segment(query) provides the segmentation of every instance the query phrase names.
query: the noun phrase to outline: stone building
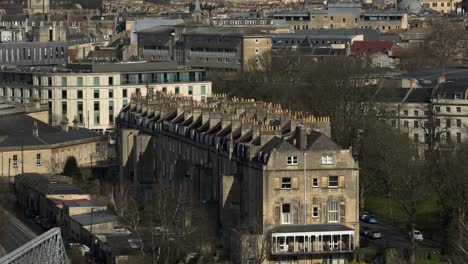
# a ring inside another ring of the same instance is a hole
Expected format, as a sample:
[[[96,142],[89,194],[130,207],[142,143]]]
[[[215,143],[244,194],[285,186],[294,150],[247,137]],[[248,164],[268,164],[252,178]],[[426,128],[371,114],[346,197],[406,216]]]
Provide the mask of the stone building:
[[[175,61],[179,66],[184,65],[194,69],[205,69],[208,74],[220,74],[242,72],[251,63],[259,60],[262,54],[271,50],[271,37],[266,33],[257,29],[241,27],[198,27],[183,26],[161,26],[144,30],[138,33],[138,53],[140,58],[155,61]]]
[[[75,157],[79,166],[91,166],[107,159],[107,138],[84,128],[69,127],[56,128],[49,125],[28,115],[23,114],[1,115],[0,118],[0,154],[1,158],[0,163],[1,168],[0,172],[0,176],[5,177],[13,176],[24,173],[33,173],[54,174],[62,171],[67,158],[71,156]]]
[[[385,32],[389,30],[402,29],[408,29],[408,17],[406,13],[387,10],[382,11],[370,10],[364,10],[360,4],[352,3],[329,3],[326,8],[317,10],[277,13],[273,17],[278,20],[284,20],[289,25],[291,30],[312,29],[323,28],[327,29],[332,28],[352,28],[373,29],[377,29]]]
[[[358,166],[349,150],[340,147],[330,139],[330,125],[328,117],[313,117],[306,113],[289,111],[276,104],[237,98],[229,99],[223,95],[212,95],[205,103],[195,102],[186,97],[160,94],[149,97],[133,96],[130,104],[117,116],[118,152],[121,166],[120,173],[122,179],[130,180],[142,200],[151,200],[151,191],[156,189],[158,184],[167,183],[170,189],[184,186],[184,191],[193,195],[195,204],[212,205],[211,209],[217,216],[213,225],[222,233],[223,245],[235,263],[247,263],[256,259],[254,251],[259,248],[258,241],[267,241],[268,248],[260,253],[266,257],[265,263],[349,263],[354,250],[359,244],[358,195]]]
[[[66,63],[68,62],[68,44],[65,42],[46,42],[48,43],[40,42],[11,42],[7,43],[0,43],[0,64],[3,65],[27,66],[50,65],[54,65]]]
[[[138,92],[143,95],[158,91],[170,93],[188,95],[197,100],[202,100],[211,93],[211,82],[207,81],[204,70],[193,70],[179,69],[165,64],[143,63],[90,63],[88,64],[70,64],[65,67],[7,68],[0,70],[0,96],[4,96],[8,101],[23,102],[29,102],[35,95],[45,103],[49,104],[50,111],[49,122],[53,124],[58,124],[66,117],[70,122],[76,118],[79,126],[101,132],[114,129],[114,118],[123,106],[127,105],[132,93]]]
[[[468,70],[464,69],[450,68],[445,69],[431,69],[408,73],[402,75],[394,78],[400,83],[396,84],[397,88],[388,88],[379,90],[376,94],[377,99],[388,104],[393,108],[394,115],[389,117],[391,124],[402,132],[407,133],[409,137],[415,144],[420,146],[421,154],[428,147],[429,131],[432,131],[435,140],[434,145],[446,147],[456,147],[468,139]]]

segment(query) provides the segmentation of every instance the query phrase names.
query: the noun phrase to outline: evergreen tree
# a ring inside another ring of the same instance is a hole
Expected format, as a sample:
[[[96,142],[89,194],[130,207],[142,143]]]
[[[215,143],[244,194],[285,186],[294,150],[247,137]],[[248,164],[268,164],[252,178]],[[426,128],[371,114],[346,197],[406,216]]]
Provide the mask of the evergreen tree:
[[[79,168],[75,157],[73,156],[69,156],[71,157],[68,157],[64,166],[63,175],[69,176],[75,178],[73,179],[81,180],[82,178],[82,176],[80,168]]]

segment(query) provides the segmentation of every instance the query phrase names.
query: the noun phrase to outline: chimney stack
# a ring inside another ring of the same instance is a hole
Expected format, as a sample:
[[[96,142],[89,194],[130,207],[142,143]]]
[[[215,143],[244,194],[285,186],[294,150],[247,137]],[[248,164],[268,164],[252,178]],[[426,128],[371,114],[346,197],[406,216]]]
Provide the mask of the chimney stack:
[[[64,116],[61,123],[62,129],[63,131],[68,132],[68,119],[65,117]]]
[[[38,126],[36,121],[33,122],[33,126],[32,130],[33,136],[38,137],[39,135],[38,130]]]
[[[307,133],[308,135],[307,128],[303,125],[298,125],[296,128],[296,146],[301,150],[305,150],[307,146]]]
[[[73,121],[72,120],[73,125],[73,129],[76,130],[78,130],[78,121],[76,115]]]

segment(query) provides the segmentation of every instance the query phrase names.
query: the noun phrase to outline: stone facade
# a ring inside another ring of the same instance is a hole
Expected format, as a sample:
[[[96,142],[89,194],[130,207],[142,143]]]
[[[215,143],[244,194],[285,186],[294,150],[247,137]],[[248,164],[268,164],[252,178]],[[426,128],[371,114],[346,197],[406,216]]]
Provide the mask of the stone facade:
[[[329,3],[325,9],[298,12],[294,13],[278,13],[274,15],[274,18],[278,20],[284,20],[289,26],[291,30],[326,28],[351,28],[376,29],[384,31],[399,29],[408,29],[408,15],[401,12],[389,11],[371,11],[363,10],[361,4],[349,3]]]
[[[53,68],[22,69],[4,69],[0,74],[0,96],[4,96],[8,101],[23,102],[29,102],[35,95],[44,103],[48,103],[50,110],[49,121],[53,124],[59,124],[65,116],[70,122],[76,118],[79,126],[101,132],[114,129],[114,119],[121,108],[128,104],[131,94],[138,92],[143,95],[158,91],[170,93],[188,95],[197,100],[202,100],[211,93],[211,82],[207,81],[204,70],[181,70],[177,69],[171,70],[157,70],[152,63],[135,63],[131,64],[114,64],[119,67],[110,69],[104,68],[113,66],[113,64],[98,64],[104,67],[97,69],[91,68],[81,69]],[[146,66],[139,70],[139,66]]]
[[[265,263],[278,263],[282,261],[293,261],[290,263],[333,263],[347,263],[354,249],[359,243],[358,198],[358,167],[349,150],[341,148],[330,139],[330,125],[328,117],[313,117],[306,113],[289,111],[276,104],[238,98],[229,99],[223,95],[208,96],[206,103],[195,102],[186,97],[160,94],[151,97],[133,96],[131,103],[117,116],[118,152],[121,166],[120,177],[131,180],[141,199],[150,199],[151,190],[160,182],[168,182],[170,186],[184,185],[184,190],[194,196],[193,203],[216,205],[214,210],[217,214],[216,225],[222,231],[224,244],[235,263],[246,263],[254,258],[251,253],[255,243],[251,243],[252,236],[268,241]],[[248,229],[255,230],[250,235]]]

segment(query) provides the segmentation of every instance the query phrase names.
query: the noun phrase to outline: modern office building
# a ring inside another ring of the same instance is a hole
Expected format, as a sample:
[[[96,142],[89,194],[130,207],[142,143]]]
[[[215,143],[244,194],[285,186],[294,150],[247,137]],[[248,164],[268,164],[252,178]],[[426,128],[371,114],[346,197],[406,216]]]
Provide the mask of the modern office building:
[[[204,70],[194,70],[178,69],[173,67],[169,68],[160,63],[95,63],[93,64],[70,64],[65,67],[9,68],[5,68],[0,71],[0,96],[4,96],[8,101],[28,102],[35,97],[49,104],[50,111],[49,122],[53,124],[60,124],[66,119],[69,123],[76,118],[79,126],[101,132],[114,129],[114,118],[123,106],[128,104],[133,93],[144,95],[158,91],[189,96],[196,100],[204,101],[207,95],[211,94],[211,82],[207,81]]]
[[[331,140],[329,118],[311,116],[306,113],[289,111],[271,103],[237,98],[228,99],[223,95],[214,95],[201,104],[180,96],[158,94],[149,97],[135,96],[117,117],[118,142],[117,148],[121,167],[120,172],[122,179],[131,181],[140,200],[151,199],[151,192],[158,189],[159,183],[175,192],[182,188],[191,198],[194,207],[203,206],[219,217],[210,217],[211,224],[219,229],[224,249],[228,250],[234,263],[259,263],[258,256],[254,256],[259,242],[267,247],[265,251],[261,251],[263,263],[348,263],[353,257],[354,250],[359,244],[359,223],[358,214],[359,186],[358,182],[359,170],[350,149],[343,149]]]
[[[220,74],[242,72],[249,64],[259,60],[262,54],[271,50],[271,38],[267,33],[254,28],[236,27],[198,27],[193,29],[182,26],[161,26],[145,30],[138,33],[138,53],[140,58],[153,61],[168,61],[177,62],[177,65],[184,65],[194,69],[205,69],[208,74]]]

